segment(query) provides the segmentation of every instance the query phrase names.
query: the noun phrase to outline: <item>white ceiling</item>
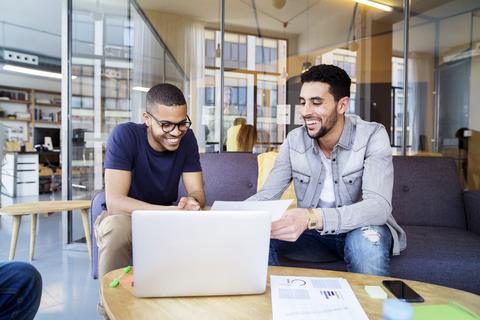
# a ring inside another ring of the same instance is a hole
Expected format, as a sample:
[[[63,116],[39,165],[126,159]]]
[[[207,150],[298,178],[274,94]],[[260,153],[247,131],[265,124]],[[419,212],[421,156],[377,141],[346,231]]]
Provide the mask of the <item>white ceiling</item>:
[[[274,8],[271,0],[255,0],[258,23],[255,17],[252,0],[226,0],[226,28],[237,31],[242,30],[247,33],[257,34],[258,27],[262,35],[283,37],[286,32],[287,38],[296,37],[305,40],[308,31],[309,50],[342,43],[347,40],[345,36],[349,30],[355,4],[352,0],[286,0],[286,5],[281,9]],[[61,9],[63,0],[0,0],[0,46],[56,57],[61,57]],[[143,8],[202,18],[207,21],[207,26],[219,26],[219,0],[137,0]],[[422,14],[411,20],[411,25],[422,23],[430,19],[454,15],[460,12],[480,7],[480,0],[413,0],[412,10],[414,14]],[[128,0],[74,0],[75,7],[86,11],[98,9],[109,12],[124,11],[128,4]],[[366,15],[371,19],[383,22],[387,27],[393,25],[394,30],[402,27],[403,12],[388,13],[360,5],[357,13]],[[459,36],[458,31],[467,22],[464,17],[452,23],[452,27],[442,29],[442,45],[445,49],[464,44],[466,38],[470,39],[470,34]],[[420,52],[433,53],[432,39],[425,39],[422,32],[411,32],[411,47]],[[476,15],[473,36],[474,43],[480,41],[479,18]],[[394,41],[395,46],[403,45],[403,32],[395,32]],[[384,0],[381,2],[398,7],[402,6],[403,0]],[[283,22],[289,23],[284,30]],[[393,48],[401,51],[403,48]]]
[[[40,1],[24,0],[0,0],[0,46],[7,47],[28,52],[56,57],[61,57],[61,4],[62,0],[44,0]]]

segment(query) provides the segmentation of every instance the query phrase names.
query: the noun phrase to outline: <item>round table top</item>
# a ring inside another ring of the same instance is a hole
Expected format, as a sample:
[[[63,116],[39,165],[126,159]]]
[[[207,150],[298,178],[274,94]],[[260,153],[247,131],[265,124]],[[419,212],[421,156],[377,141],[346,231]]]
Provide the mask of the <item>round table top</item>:
[[[91,200],[65,200],[61,201],[44,201],[21,203],[11,205],[0,209],[0,215],[22,215],[44,213],[49,213],[81,209],[86,209],[90,208],[91,204]]]
[[[267,288],[265,293],[260,295],[205,297],[159,298],[137,298],[134,294],[134,287],[118,285],[115,289],[108,286],[123,270],[123,268],[108,273],[102,280],[101,287],[104,306],[112,320],[129,319],[210,319],[272,319],[272,313],[270,277],[267,277]],[[395,298],[382,284],[382,280],[393,280],[394,278],[383,277],[352,273],[312,269],[277,267],[269,267],[267,275],[343,278],[347,280],[368,317],[373,320],[382,318],[382,308],[384,299],[372,299],[365,290],[365,286],[379,286],[387,292],[388,298]],[[425,299],[424,303],[411,304],[412,306],[433,305],[443,305],[456,302],[473,311],[480,314],[480,296],[463,291],[441,286],[416,281],[402,280]]]

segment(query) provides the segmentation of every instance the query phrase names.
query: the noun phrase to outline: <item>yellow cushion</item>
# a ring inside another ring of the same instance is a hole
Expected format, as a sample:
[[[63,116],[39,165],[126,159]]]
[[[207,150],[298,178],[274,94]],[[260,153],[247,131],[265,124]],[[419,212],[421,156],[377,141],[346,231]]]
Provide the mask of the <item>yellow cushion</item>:
[[[275,160],[278,154],[277,150],[261,154],[257,157],[258,165],[258,169],[259,171],[257,185],[257,192],[260,190],[268,176],[274,165]],[[294,188],[293,181],[284,193],[281,198],[282,200],[291,199],[295,199],[291,204],[288,209],[297,208],[297,201]]]

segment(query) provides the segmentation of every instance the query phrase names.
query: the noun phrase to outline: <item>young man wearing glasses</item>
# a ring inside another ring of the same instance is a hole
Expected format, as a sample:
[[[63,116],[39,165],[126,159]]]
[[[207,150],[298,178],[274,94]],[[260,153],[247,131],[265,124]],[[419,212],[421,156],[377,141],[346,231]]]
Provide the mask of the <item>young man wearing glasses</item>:
[[[200,210],[205,204],[203,180],[199,158],[197,142],[192,130],[189,130],[191,122],[187,114],[187,106],[183,93],[171,84],[160,84],[151,88],[147,94],[147,106],[143,116],[146,123],[138,124],[130,122],[121,124],[114,128],[109,138],[104,162],[106,207],[95,223],[95,233],[99,250],[99,280],[108,272],[129,265],[132,248],[131,215],[134,210],[163,210],[167,209],[192,210]],[[182,197],[176,207],[171,204],[177,200],[180,176],[182,178],[188,197]]]

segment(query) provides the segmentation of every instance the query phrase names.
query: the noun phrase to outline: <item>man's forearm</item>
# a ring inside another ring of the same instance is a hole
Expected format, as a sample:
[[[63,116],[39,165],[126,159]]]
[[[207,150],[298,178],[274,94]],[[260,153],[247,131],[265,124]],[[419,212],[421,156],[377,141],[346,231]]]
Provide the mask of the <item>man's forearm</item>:
[[[169,206],[155,205],[151,204],[129,197],[125,196],[119,197],[109,197],[107,194],[106,199],[107,205],[107,209],[110,215],[130,215],[136,210],[171,210],[177,207],[175,206]]]
[[[197,191],[193,191],[188,194],[188,197],[191,197],[195,199],[199,203],[201,207],[204,207],[206,202],[206,198],[204,192],[199,190]]]

